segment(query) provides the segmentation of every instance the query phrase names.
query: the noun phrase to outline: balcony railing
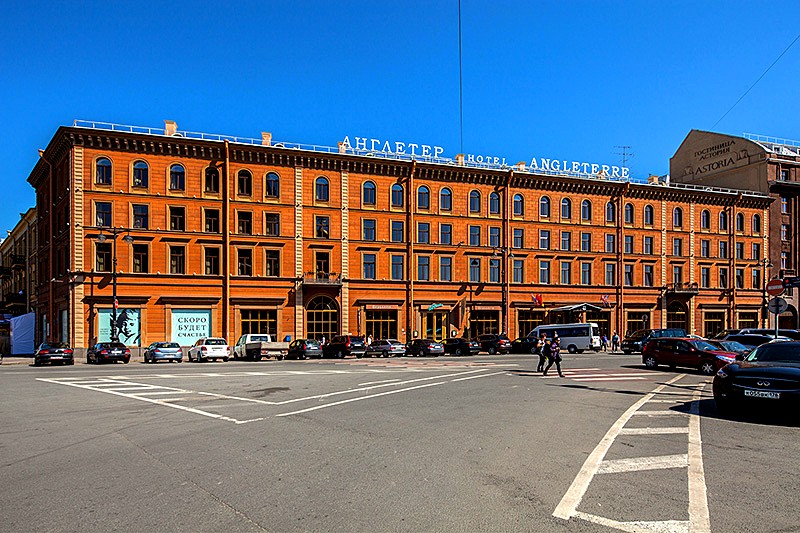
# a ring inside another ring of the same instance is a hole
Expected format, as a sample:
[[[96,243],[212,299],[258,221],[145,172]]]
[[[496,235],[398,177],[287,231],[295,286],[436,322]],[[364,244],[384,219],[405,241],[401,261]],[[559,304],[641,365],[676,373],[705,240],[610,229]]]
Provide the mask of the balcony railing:
[[[684,294],[695,295],[699,293],[699,284],[696,282],[677,282],[672,284],[667,285],[667,292],[674,294]]]
[[[303,274],[302,282],[305,284],[314,285],[331,285],[342,286],[342,281],[341,274],[330,272],[315,272],[307,272]]]

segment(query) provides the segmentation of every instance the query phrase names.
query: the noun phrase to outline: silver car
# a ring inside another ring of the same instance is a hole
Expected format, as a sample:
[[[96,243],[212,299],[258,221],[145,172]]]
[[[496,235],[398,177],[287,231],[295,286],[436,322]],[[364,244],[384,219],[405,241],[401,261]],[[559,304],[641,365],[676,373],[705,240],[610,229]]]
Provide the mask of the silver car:
[[[406,345],[395,339],[380,339],[374,341],[366,349],[365,356],[371,357],[374,356],[382,357],[397,356],[401,356],[405,355]]]
[[[183,353],[181,348],[176,342],[154,342],[146,348],[143,357],[145,363],[156,363],[157,361],[182,362]]]

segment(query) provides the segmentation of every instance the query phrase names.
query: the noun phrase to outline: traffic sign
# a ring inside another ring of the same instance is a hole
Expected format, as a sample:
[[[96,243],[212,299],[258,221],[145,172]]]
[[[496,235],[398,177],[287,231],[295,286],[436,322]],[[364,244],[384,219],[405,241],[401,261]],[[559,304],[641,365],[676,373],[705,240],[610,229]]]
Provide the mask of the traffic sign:
[[[783,279],[783,285],[785,288],[800,287],[800,277],[788,277]]]
[[[782,279],[772,279],[767,283],[766,288],[767,293],[773,296],[778,296],[784,292],[784,284]]]
[[[780,297],[776,297],[771,299],[768,303],[768,307],[769,311],[775,314],[780,314],[788,309],[788,302],[784,299]]]

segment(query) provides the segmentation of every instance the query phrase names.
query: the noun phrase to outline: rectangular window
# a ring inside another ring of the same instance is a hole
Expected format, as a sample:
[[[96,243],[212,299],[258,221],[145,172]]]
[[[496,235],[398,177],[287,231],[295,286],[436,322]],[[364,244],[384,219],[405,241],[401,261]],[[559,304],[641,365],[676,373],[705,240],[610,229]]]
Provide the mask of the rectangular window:
[[[613,234],[605,234],[605,252],[610,253],[614,253],[616,250],[616,236]]]
[[[789,255],[788,252],[781,252],[780,267],[782,269],[787,269],[791,268],[789,259]]]
[[[782,224],[781,227],[781,240],[786,241],[788,241],[790,237],[789,226],[786,224]]]
[[[722,288],[728,288],[729,284],[728,279],[728,269],[726,268],[719,268],[719,287]]]
[[[677,238],[673,239],[673,255],[676,256],[682,256],[683,254],[683,239],[681,238]]]
[[[561,231],[561,250],[566,251],[571,250],[571,232],[567,231]]]
[[[265,221],[264,234],[267,236],[280,236],[280,215],[275,213],[266,213],[265,216]]]
[[[539,235],[539,248],[543,250],[550,250],[550,230],[540,230]]]
[[[587,252],[591,252],[591,233],[581,233],[581,251]]]
[[[425,255],[421,255],[417,257],[418,261],[418,280],[423,281],[428,281],[430,278],[430,256]]]
[[[523,248],[524,244],[524,230],[519,228],[515,228],[517,229],[513,229],[512,246],[514,248]]]
[[[391,242],[405,242],[404,233],[404,222],[400,221],[391,221]]]
[[[133,244],[132,248],[133,258],[133,272],[138,273],[149,273],[149,247],[145,244]]]
[[[362,239],[366,241],[376,241],[376,220],[372,219],[362,219]]]
[[[452,224],[440,224],[440,236],[439,240],[440,244],[452,244]]]
[[[469,276],[470,282],[481,282],[481,263],[479,258],[469,258]]]
[[[175,206],[169,206],[169,214],[170,230],[175,231],[185,231],[185,207]]]
[[[779,179],[781,181],[787,181],[788,179],[788,170],[784,169],[782,169],[780,170]]]
[[[472,246],[480,246],[480,226],[469,226],[469,244]]]
[[[634,282],[633,265],[627,263],[624,267],[624,286],[633,286]]]
[[[418,243],[426,244],[430,242],[430,224],[426,222],[420,222],[417,226],[417,239]]]
[[[265,250],[265,276],[272,277],[280,277],[280,250]]]
[[[752,273],[752,287],[750,288],[757,289],[761,289],[763,281],[762,282],[761,271],[762,270],[753,268]]]
[[[209,167],[205,169],[205,192],[212,193],[219,193],[220,188],[219,185],[220,177],[219,170],[214,167]]]
[[[679,265],[673,265],[673,278],[672,280],[674,284],[679,285],[683,284],[683,267]]]
[[[702,288],[710,288],[710,267],[702,267],[701,270],[701,280],[700,280]]]
[[[744,259],[744,243],[742,242],[738,242],[735,244],[736,254],[736,259]]]
[[[789,212],[789,207],[787,198],[781,198],[781,213],[784,214],[788,214]]]
[[[761,248],[760,243],[753,243],[752,246],[752,259],[759,260],[761,260]]]
[[[237,233],[245,235],[252,235],[253,231],[253,216],[252,212],[239,211],[237,214]]]
[[[701,257],[702,257],[706,258],[710,256],[710,241],[708,240],[701,240]]]
[[[363,256],[363,279],[376,279],[376,255],[372,253],[364,253]]]
[[[745,284],[745,270],[742,268],[737,268],[736,271],[736,277],[735,281],[737,290],[738,289],[743,289]]]
[[[643,285],[647,287],[652,287],[654,284],[654,265],[643,265]]]
[[[540,260],[539,265],[539,284],[550,284],[550,260]]]
[[[315,216],[315,237],[323,239],[329,239],[330,220],[328,216]]]
[[[581,285],[592,285],[592,277],[591,273],[592,267],[591,263],[587,262],[581,262]]]
[[[719,258],[725,259],[728,258],[728,243],[725,241],[720,241],[719,244]]]
[[[448,256],[439,256],[439,270],[440,268],[439,277],[440,281],[452,281],[452,258]]]
[[[567,261],[562,261],[560,264],[560,285],[569,285],[572,283],[571,276],[571,262]]]
[[[647,236],[643,238],[643,254],[648,255],[652,255],[653,253],[653,237],[652,237]]]
[[[170,274],[184,274],[186,269],[185,258],[185,246],[169,246],[170,266]]]
[[[96,271],[101,272],[111,272],[112,268],[112,244],[108,242],[95,244],[96,260]]]
[[[513,283],[524,283],[524,261],[515,259],[513,262]]]
[[[204,212],[205,221],[204,222],[204,227],[206,232],[215,233],[220,233],[220,211],[217,209],[205,209]]]
[[[134,204],[132,205],[133,217],[133,227],[139,229],[149,229],[149,205]]]
[[[404,257],[400,255],[391,255],[391,280],[404,280]]]
[[[500,247],[500,228],[496,227],[489,227],[489,246],[494,247]]]
[[[633,236],[627,235],[624,238],[624,253],[629,254],[633,254],[633,249],[634,245],[633,240]]]
[[[112,204],[109,202],[96,202],[95,206],[96,216],[96,225],[102,227],[112,227]]]
[[[238,267],[237,271],[239,276],[252,276],[253,270],[252,249],[237,249],[237,261]]]
[[[605,263],[605,285],[610,286],[616,285],[616,264],[612,263]]]
[[[205,275],[220,275],[220,249],[218,248],[208,247],[204,249],[204,253]]]
[[[493,283],[500,283],[500,259],[489,259],[489,281]]]

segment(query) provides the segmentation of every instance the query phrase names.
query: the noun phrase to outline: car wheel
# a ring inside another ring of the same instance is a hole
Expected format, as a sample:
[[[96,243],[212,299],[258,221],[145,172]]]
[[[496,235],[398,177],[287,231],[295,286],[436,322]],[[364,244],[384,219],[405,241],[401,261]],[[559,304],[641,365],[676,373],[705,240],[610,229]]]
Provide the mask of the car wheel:
[[[91,364],[92,362],[89,356],[87,354],[87,357],[86,364]]]
[[[39,367],[37,366],[41,366],[41,361],[35,359],[34,362],[34,366]]]
[[[569,345],[568,348],[568,353],[573,354],[577,353],[577,347],[574,345]]]
[[[454,353],[455,353],[456,356],[458,356],[462,355],[462,351],[461,348],[456,348]]]
[[[361,358],[366,354],[360,353],[356,353],[356,358],[360,359]]]
[[[496,347],[492,346],[488,349],[488,353],[491,355],[493,355],[497,353]]]
[[[230,359],[227,357],[223,357],[222,360],[224,362],[226,362]],[[260,361],[260,356],[259,359]]]
[[[709,360],[706,360],[701,362],[699,369],[702,374],[708,376],[713,375],[716,370],[713,362]]]
[[[647,357],[646,357],[644,362],[646,367],[650,369],[655,369],[659,366],[654,356],[649,356]]]
[[[344,358],[344,354],[340,351],[338,351],[336,357],[340,359],[342,359]]]

